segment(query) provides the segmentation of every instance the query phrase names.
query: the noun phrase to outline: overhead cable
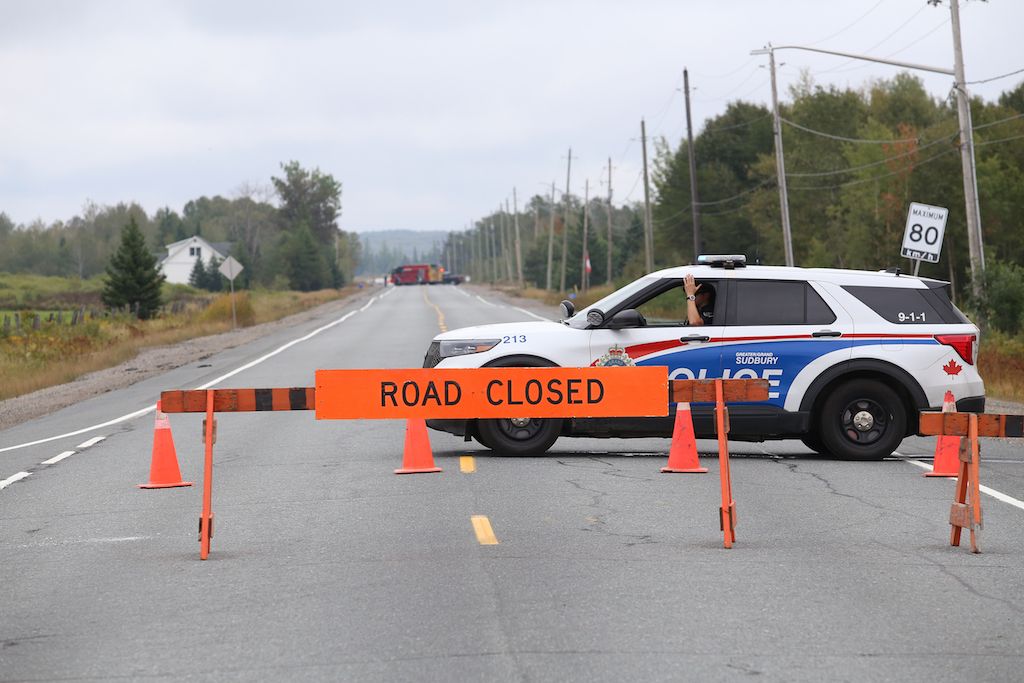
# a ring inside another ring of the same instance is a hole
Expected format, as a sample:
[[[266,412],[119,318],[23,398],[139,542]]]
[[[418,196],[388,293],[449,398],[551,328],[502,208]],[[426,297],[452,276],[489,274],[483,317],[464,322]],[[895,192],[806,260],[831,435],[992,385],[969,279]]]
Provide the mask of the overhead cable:
[[[812,129],[801,125],[780,116],[780,120],[792,127],[812,134],[831,139],[846,142],[864,144],[882,144],[905,143],[916,141],[917,137],[901,139],[889,139],[881,140],[852,138],[830,134]]]

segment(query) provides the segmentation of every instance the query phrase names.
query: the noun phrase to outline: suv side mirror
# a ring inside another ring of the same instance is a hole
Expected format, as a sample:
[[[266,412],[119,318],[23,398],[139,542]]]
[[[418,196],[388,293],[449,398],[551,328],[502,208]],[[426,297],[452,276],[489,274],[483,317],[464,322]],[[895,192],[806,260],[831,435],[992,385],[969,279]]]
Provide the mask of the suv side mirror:
[[[567,319],[573,316],[575,312],[575,308],[573,302],[567,299],[562,301],[560,305],[563,317],[563,319]]]
[[[619,329],[641,327],[644,325],[644,319],[640,313],[635,309],[624,309],[615,314],[604,326],[608,329]]]

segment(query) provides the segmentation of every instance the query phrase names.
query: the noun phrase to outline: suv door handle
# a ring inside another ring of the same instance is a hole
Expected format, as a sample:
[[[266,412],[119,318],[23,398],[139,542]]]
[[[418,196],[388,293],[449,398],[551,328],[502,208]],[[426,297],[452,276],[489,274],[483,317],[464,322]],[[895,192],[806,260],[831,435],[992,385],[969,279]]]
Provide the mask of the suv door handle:
[[[684,342],[710,342],[710,336],[694,335],[689,335],[691,336],[681,337],[679,341]]]
[[[823,330],[821,331],[813,332],[811,336],[816,338],[825,337],[839,337],[843,334],[839,331]]]

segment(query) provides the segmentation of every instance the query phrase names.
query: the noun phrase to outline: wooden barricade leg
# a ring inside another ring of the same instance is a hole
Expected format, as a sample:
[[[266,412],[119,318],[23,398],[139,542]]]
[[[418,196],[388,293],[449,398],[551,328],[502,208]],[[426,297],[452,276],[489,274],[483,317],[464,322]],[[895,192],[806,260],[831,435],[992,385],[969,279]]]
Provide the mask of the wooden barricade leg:
[[[970,414],[969,418],[967,439],[962,440],[959,455],[960,464],[954,503],[951,508],[949,521],[952,526],[950,540],[952,546],[960,546],[962,528],[968,528],[970,535],[971,549],[973,553],[979,553],[978,534],[983,525],[980,495],[979,468],[980,453],[978,437],[978,418],[976,414]]]
[[[203,508],[199,523],[200,559],[205,561],[209,555],[213,531],[212,492],[213,458],[213,445],[215,441],[214,390],[208,390],[206,398],[206,418],[204,422],[205,461],[204,468]]]
[[[735,502],[732,497],[727,438],[729,429],[728,414],[724,399],[723,382],[718,378],[715,382],[716,402],[716,429],[718,440],[722,504],[720,508],[720,525],[724,535],[724,548],[731,548],[735,540],[735,527],[737,523]]]

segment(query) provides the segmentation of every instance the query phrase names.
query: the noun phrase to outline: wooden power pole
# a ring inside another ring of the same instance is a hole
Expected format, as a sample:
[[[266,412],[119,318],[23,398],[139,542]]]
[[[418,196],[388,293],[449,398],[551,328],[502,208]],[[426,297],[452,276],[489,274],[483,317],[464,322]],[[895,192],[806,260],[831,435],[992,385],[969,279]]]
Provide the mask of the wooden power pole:
[[[645,122],[642,118],[641,123],[643,166],[644,196],[644,203],[645,207],[644,214],[645,248],[645,268],[648,273],[654,271],[652,221],[651,214],[649,184],[646,133]]]

